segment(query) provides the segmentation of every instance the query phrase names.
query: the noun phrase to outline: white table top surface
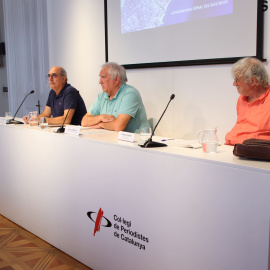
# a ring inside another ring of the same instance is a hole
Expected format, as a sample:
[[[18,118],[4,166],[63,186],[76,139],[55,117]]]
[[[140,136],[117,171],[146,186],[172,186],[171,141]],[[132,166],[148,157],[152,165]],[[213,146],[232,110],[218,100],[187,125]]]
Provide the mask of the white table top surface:
[[[168,145],[167,147],[153,148],[142,148],[138,146],[139,138],[139,134],[135,134],[135,138],[134,142],[123,141],[118,139],[118,132],[97,129],[83,128],[81,130],[81,135],[76,136],[76,135],[54,133],[57,127],[50,127],[47,129],[43,130],[39,127],[31,127],[28,125],[8,125],[0,124],[0,126],[6,126],[11,128],[32,130],[34,131],[52,133],[56,136],[70,136],[75,137],[79,140],[89,140],[104,144],[111,144],[138,151],[150,152],[159,154],[172,156],[182,158],[193,159],[199,161],[214,163],[220,165],[236,167],[243,167],[243,169],[248,169],[270,174],[270,161],[263,161],[241,158],[237,157],[233,155],[233,146],[225,145],[221,142],[216,153],[204,153],[201,147],[196,149],[180,146],[177,140],[182,138],[166,138],[155,136],[152,137],[153,141],[161,142],[162,139],[170,139],[164,142]]]

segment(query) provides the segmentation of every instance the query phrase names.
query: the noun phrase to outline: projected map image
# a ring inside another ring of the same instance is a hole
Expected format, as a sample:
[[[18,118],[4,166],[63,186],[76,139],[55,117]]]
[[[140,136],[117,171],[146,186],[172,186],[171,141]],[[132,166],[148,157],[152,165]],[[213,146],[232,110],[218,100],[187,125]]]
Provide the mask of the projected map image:
[[[233,13],[233,0],[221,0],[217,1],[211,0],[121,0],[121,30],[122,34],[132,32],[144,30],[169,25],[176,24],[193,20],[197,20],[205,18],[213,17],[231,14]]]

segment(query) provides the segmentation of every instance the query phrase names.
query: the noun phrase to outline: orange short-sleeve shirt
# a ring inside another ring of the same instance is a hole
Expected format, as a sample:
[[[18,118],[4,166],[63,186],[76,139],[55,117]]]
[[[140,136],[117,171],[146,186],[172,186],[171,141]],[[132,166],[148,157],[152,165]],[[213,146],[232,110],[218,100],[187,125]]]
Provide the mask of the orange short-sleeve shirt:
[[[238,100],[237,105],[237,121],[235,125],[230,132],[227,133],[225,137],[225,144],[232,145],[239,143],[243,143],[244,140],[252,138],[270,140],[270,87],[268,87],[264,94],[260,96],[260,98],[251,103],[247,102],[247,97],[241,95]]]

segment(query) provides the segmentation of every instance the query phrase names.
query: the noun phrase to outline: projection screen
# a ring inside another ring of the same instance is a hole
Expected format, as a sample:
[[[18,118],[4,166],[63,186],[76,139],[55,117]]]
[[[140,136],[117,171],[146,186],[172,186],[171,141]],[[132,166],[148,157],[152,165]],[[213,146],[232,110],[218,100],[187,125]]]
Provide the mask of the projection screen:
[[[207,64],[232,63],[242,57],[252,56],[263,59],[263,21],[262,0],[256,0],[173,0],[105,0],[105,17],[106,61],[113,61],[130,68]]]

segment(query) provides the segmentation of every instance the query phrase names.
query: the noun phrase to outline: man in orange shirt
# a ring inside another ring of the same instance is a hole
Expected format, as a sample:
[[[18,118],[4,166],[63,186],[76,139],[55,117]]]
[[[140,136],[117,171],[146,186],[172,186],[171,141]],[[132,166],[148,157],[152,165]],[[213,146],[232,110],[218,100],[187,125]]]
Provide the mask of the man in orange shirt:
[[[239,143],[243,143],[244,140],[252,138],[270,140],[270,95],[269,78],[266,70],[262,62],[255,58],[242,58],[232,66],[232,75],[234,79],[234,87],[235,85],[240,96],[237,103],[237,122],[230,132],[227,133],[225,137],[225,144],[232,145]]]

